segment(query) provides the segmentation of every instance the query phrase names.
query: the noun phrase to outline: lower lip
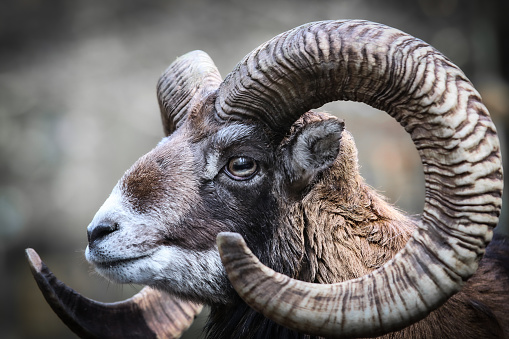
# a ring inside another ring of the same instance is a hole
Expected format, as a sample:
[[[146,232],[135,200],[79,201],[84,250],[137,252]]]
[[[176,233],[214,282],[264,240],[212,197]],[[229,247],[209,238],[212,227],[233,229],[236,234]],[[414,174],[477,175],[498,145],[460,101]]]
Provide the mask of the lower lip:
[[[110,269],[114,267],[119,266],[133,262],[148,257],[146,256],[141,256],[139,257],[131,258],[116,260],[104,262],[93,262],[93,263],[97,268],[104,269]]]

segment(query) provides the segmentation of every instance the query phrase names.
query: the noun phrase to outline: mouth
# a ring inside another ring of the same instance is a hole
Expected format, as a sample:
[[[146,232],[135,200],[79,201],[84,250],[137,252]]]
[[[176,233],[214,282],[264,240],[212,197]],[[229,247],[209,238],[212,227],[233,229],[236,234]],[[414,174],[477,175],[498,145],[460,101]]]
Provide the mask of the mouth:
[[[101,261],[92,261],[92,263],[96,268],[105,270],[128,265],[132,263],[146,258],[150,256],[148,255],[143,255],[141,256],[129,258]]]
[[[110,281],[121,284],[129,283],[132,284],[149,284],[154,278],[154,276],[160,268],[157,259],[154,263],[154,255],[157,254],[157,248],[147,249],[142,250],[130,248],[121,248],[120,250],[114,251],[98,247],[93,247],[87,246],[85,252],[85,256],[87,260],[93,267],[96,273]]]
[[[88,262],[92,264],[96,269],[103,270],[110,270],[124,267],[129,266],[136,262],[149,257],[151,253],[140,253],[135,256],[123,257],[113,257],[105,255],[100,252],[90,248],[88,245],[85,251],[85,256]]]
[[[95,258],[89,261],[93,266],[97,273],[112,282],[122,284],[128,283],[141,284],[147,284],[147,279],[151,277],[150,269],[147,270],[150,255],[141,255],[141,256],[118,259],[113,259]]]

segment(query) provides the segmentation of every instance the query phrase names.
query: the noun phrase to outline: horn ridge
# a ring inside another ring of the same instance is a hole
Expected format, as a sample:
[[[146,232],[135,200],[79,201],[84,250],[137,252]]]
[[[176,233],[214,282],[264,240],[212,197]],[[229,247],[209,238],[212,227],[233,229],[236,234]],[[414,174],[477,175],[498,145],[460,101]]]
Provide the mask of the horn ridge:
[[[205,98],[207,94],[217,89],[222,80],[217,68],[207,53],[197,50],[188,53],[178,58],[169,66],[161,76],[157,84],[157,94],[164,130],[166,135],[170,134],[176,129],[181,126],[188,114],[196,104]]]

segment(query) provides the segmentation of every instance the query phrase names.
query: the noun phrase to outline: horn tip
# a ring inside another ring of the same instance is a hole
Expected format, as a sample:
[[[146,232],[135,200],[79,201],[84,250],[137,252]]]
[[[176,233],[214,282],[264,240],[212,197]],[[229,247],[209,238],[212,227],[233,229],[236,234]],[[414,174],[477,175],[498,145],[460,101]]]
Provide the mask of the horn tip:
[[[234,263],[246,259],[251,262],[251,260],[257,261],[251,250],[250,250],[241,234],[237,233],[229,232],[222,232],[218,234],[216,239],[221,259],[228,272],[230,266]]]
[[[217,236],[218,241],[231,241],[236,240],[243,239],[241,235],[239,233],[233,232],[220,232]]]
[[[216,240],[218,248],[221,250],[226,248],[230,248],[232,247],[236,248],[241,247],[246,247],[246,245],[245,241],[242,236],[238,233],[232,232],[220,232],[217,236]]]
[[[42,269],[43,264],[41,259],[37,252],[34,249],[30,248],[26,248],[25,250],[25,254],[31,268],[34,272],[40,273]]]

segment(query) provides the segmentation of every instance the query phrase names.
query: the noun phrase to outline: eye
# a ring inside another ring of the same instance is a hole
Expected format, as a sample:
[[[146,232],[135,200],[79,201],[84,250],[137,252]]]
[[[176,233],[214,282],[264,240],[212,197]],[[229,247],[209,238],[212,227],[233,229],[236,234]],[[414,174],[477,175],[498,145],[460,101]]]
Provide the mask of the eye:
[[[258,166],[257,162],[253,159],[249,157],[245,157],[241,156],[242,157],[234,157],[230,159],[225,169],[226,174],[230,176],[232,179],[239,180],[247,180],[252,178],[258,171]]]

